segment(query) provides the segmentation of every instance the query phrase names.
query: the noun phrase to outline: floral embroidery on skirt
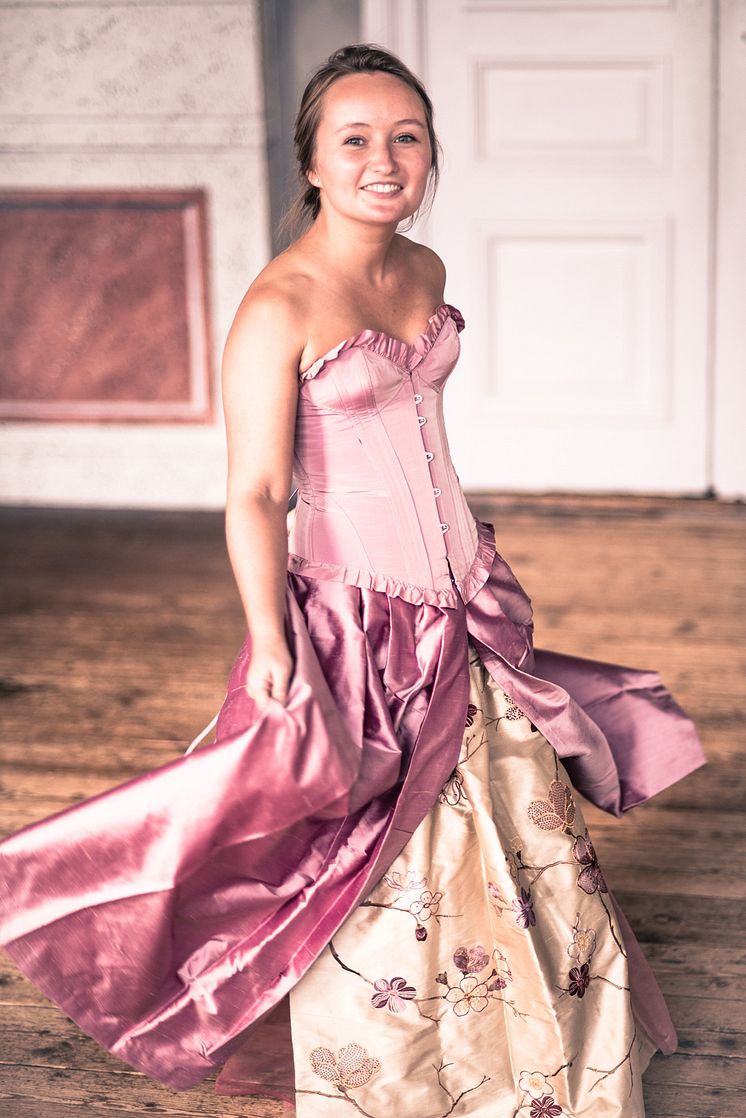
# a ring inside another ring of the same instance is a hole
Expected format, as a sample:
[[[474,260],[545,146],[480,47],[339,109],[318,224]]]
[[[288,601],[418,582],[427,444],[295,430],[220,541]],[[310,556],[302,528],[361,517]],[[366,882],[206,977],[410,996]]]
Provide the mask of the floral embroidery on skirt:
[[[297,1118],[323,1118],[347,1112],[377,1118],[443,1118],[451,1114],[487,1118],[605,1118],[612,1115],[643,1118],[641,1075],[656,1048],[635,1018],[630,1003],[627,957],[604,878],[567,774],[550,743],[493,680],[469,642],[470,699],[459,762],[430,811],[376,887],[350,916],[290,994]]]

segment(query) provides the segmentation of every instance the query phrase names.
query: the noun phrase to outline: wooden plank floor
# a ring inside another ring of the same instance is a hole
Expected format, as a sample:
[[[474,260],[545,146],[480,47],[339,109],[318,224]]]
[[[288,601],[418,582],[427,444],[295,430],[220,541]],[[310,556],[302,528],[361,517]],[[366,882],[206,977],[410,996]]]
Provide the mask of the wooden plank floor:
[[[495,524],[499,549],[533,599],[537,646],[658,670],[702,732],[710,764],[618,821],[583,803],[604,870],[640,939],[669,1002],[681,1042],[673,1057],[655,1057],[645,1077],[648,1118],[735,1118],[746,1114],[746,942],[744,937],[746,756],[743,727],[746,668],[746,507],[712,501],[658,498],[469,496],[474,513]],[[2,636],[0,642],[0,831],[4,834],[178,755],[219,707],[231,662],[243,639],[243,618],[226,557],[220,514],[7,509],[0,511]],[[49,1118],[82,1113],[117,1118],[144,1113],[268,1118],[279,1113],[279,1105],[217,1096],[211,1079],[189,1092],[169,1091],[133,1071],[89,1040],[33,987],[0,951],[0,1113],[6,1118]]]

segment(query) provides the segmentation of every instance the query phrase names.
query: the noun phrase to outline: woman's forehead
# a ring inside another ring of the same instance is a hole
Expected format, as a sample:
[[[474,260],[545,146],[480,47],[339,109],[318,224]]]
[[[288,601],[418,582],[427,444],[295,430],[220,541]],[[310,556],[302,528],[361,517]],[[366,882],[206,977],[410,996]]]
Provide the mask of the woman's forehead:
[[[406,83],[392,75],[376,73],[347,74],[334,82],[324,94],[323,115],[330,126],[336,129],[352,124],[356,126],[371,125],[396,118],[401,121],[425,123],[421,100],[416,92]]]

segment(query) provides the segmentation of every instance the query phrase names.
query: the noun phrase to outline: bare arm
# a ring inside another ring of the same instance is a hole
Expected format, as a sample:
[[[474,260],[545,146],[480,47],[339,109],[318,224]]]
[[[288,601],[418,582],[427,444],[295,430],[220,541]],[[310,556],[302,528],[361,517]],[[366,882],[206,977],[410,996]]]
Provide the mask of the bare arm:
[[[248,691],[261,708],[270,694],[283,703],[292,666],[284,632],[287,555],[287,506],[292,480],[292,459],[297,398],[297,369],[305,338],[298,326],[301,317],[291,298],[278,292],[259,289],[244,296],[228,335],[222,360],[222,391],[228,451],[228,478],[226,508],[226,537],[229,556],[251,635],[252,653],[247,680]]]

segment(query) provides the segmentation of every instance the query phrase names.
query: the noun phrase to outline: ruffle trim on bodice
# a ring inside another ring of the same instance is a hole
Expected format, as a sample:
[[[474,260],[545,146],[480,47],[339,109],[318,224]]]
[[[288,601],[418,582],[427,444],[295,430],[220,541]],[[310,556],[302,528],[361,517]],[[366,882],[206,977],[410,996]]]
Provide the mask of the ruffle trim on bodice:
[[[382,355],[395,364],[411,371],[418,364],[422,361],[435,343],[447,319],[452,318],[459,332],[465,327],[465,321],[461,313],[455,306],[444,301],[429,319],[426,327],[413,343],[407,343],[378,330],[366,328],[346,338],[319,358],[307,369],[298,375],[300,384],[318,374],[326,363],[353,347],[364,348]]]
[[[471,600],[488,579],[493,564],[496,548],[494,525],[475,518],[478,538],[477,548],[470,569],[459,585],[459,591],[454,588],[442,591],[427,587],[421,587],[382,573],[344,565],[310,559],[288,552],[288,570],[301,576],[345,583],[381,592],[391,597],[397,597],[413,604],[426,604],[456,609],[459,595],[465,604]]]
[[[477,548],[474,559],[470,568],[461,584],[461,598],[467,604],[484,585],[491,572],[496,551],[496,541],[494,525],[488,522],[475,518],[478,540]]]

